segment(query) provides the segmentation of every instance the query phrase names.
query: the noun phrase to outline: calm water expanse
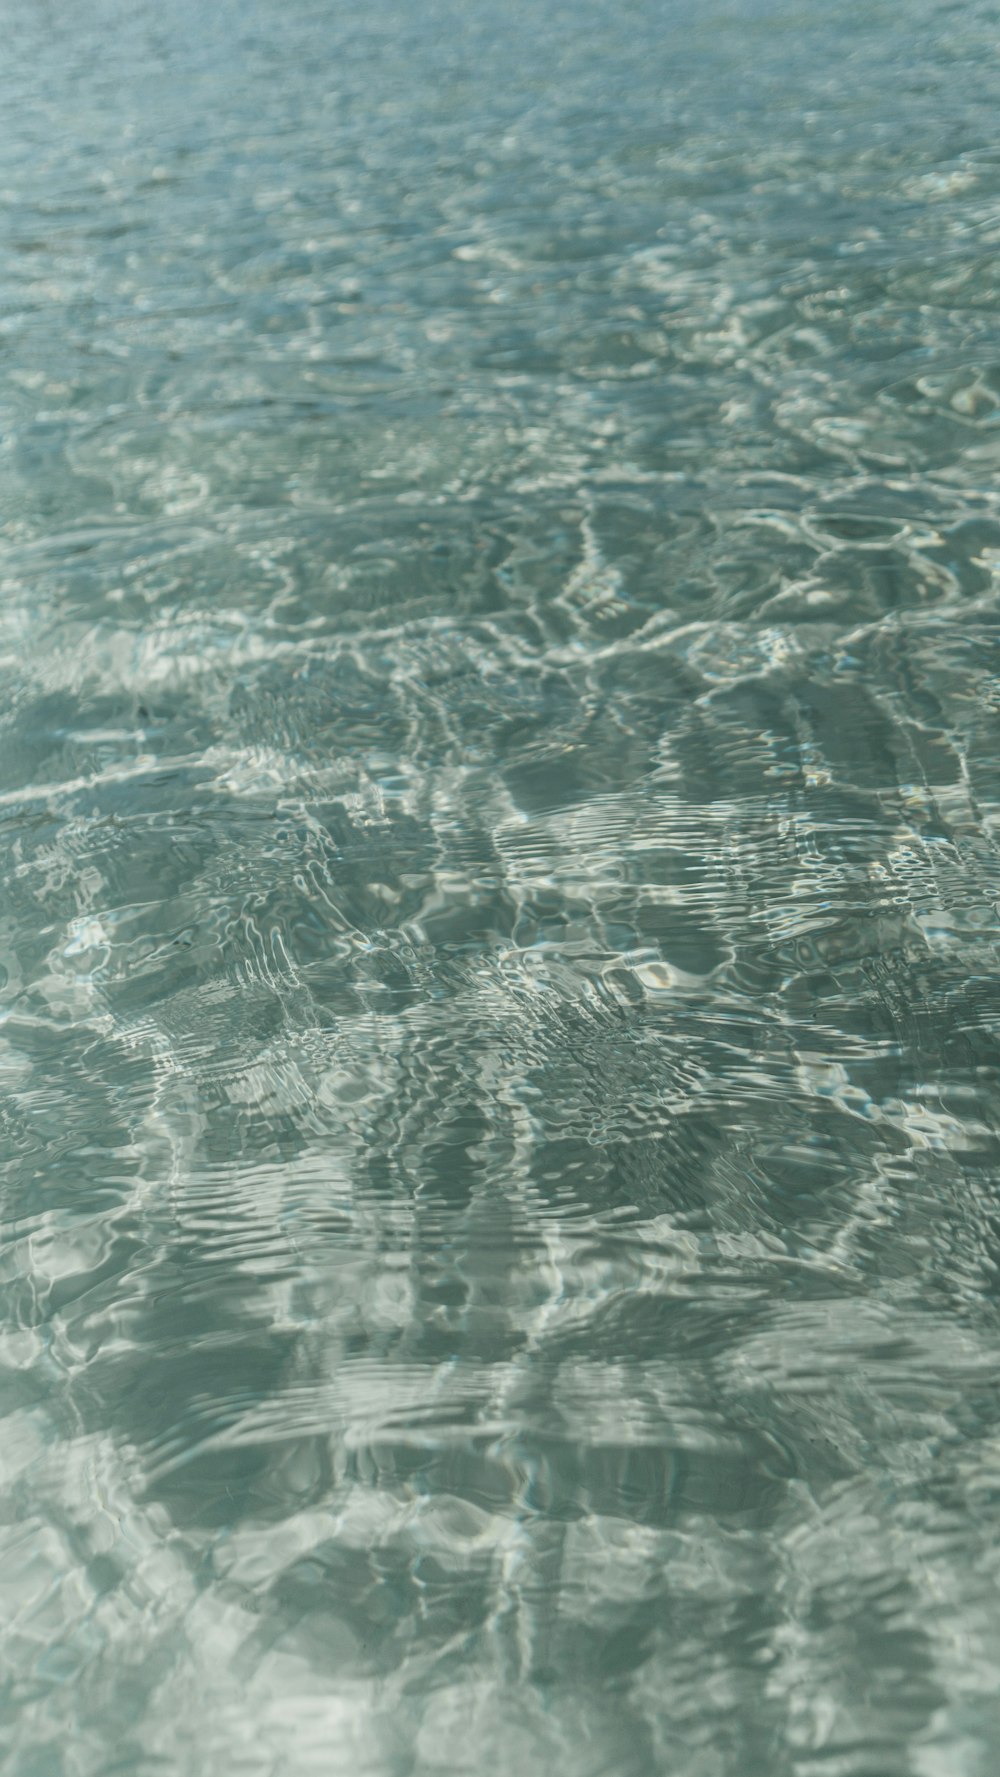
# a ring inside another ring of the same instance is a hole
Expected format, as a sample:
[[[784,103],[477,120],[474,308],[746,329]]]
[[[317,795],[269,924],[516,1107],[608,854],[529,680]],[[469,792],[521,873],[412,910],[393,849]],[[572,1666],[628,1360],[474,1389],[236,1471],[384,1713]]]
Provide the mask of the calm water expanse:
[[[1000,121],[1000,18],[993,0],[365,0],[0,0],[0,1765],[14,1777],[994,1777],[1000,1760]]]

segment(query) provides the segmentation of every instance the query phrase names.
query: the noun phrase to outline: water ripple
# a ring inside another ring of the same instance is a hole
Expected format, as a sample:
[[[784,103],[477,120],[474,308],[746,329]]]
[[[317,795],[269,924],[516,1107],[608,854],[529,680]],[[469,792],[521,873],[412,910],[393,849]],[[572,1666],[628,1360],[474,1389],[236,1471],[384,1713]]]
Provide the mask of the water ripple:
[[[997,1188],[998,658],[995,17],[985,4],[790,10],[767,4],[584,6],[376,5],[350,17],[308,0],[191,10],[98,0],[87,17],[3,7],[9,123],[0,140],[0,280],[0,1064],[1,1755],[15,1777],[167,1772],[431,1777],[483,1770],[625,1777],[987,1777],[996,1747]]]

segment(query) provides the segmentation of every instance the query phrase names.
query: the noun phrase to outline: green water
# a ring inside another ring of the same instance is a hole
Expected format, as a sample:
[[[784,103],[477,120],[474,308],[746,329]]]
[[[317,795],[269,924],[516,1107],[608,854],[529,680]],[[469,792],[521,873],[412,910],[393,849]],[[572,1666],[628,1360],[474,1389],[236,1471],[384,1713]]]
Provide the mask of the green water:
[[[1000,1759],[1000,1000],[1000,328],[1000,22],[993,4],[451,0],[217,0],[0,0],[0,1757],[12,1777],[988,1777]]]

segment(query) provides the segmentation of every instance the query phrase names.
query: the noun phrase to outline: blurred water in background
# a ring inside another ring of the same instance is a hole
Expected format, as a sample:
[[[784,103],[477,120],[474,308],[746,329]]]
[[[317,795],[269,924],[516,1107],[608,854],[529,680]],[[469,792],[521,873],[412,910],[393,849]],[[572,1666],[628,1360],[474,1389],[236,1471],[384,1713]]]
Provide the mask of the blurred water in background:
[[[0,1751],[10,1776],[362,1777],[992,1777],[1000,1749],[1000,1103],[997,911],[1000,888],[1000,442],[998,12],[987,2],[405,1],[0,1],[0,1216]]]

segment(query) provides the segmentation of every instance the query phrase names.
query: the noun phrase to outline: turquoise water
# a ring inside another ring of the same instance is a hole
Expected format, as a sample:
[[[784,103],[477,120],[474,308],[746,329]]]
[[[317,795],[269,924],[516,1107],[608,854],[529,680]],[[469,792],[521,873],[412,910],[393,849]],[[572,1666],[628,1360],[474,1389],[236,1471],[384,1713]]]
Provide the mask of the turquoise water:
[[[993,1777],[1000,1754],[1000,1003],[997,996],[1000,877],[1000,160],[997,9],[984,3],[526,2],[0,2],[0,1233],[0,1755],[10,1777]]]

